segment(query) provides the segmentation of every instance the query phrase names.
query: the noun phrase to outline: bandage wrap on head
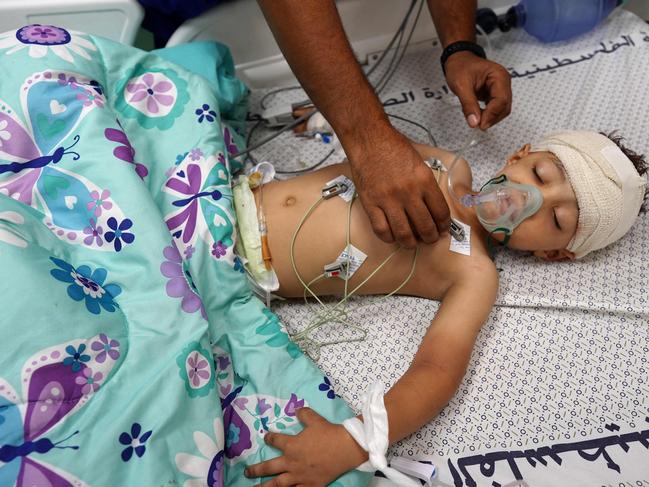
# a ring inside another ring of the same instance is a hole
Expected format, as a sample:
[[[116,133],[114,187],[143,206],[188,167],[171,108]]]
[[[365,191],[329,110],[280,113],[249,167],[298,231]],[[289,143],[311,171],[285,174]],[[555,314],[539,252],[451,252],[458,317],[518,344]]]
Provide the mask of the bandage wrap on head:
[[[640,176],[630,160],[613,141],[601,134],[588,131],[565,131],[547,137],[532,146],[532,151],[548,151],[554,154],[561,162],[575,194],[579,209],[577,230],[567,249],[579,258],[615,242],[630,230],[640,210],[643,200],[647,182],[645,177]]]

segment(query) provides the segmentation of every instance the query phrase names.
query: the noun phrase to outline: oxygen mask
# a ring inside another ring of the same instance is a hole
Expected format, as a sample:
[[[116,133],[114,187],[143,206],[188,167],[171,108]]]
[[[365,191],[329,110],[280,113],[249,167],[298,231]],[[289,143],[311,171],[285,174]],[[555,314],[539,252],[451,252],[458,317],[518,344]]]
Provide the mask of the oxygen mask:
[[[477,140],[474,139],[458,151],[448,170],[447,178],[449,194],[465,207],[474,207],[478,218],[483,227],[490,233],[500,232],[506,234],[505,244],[516,227],[526,219],[532,216],[539,210],[543,203],[543,197],[539,189],[533,185],[516,183],[509,180],[504,174],[491,179],[483,186],[477,194],[468,193],[458,197],[453,185],[453,172],[461,156],[470,148],[477,144]]]
[[[467,207],[475,207],[477,216],[484,228],[491,233],[500,232],[511,234],[516,227],[526,219],[535,214],[543,204],[543,197],[538,188],[532,185],[513,183],[504,174],[490,180],[483,186],[478,194],[465,194],[460,199],[460,203]]]

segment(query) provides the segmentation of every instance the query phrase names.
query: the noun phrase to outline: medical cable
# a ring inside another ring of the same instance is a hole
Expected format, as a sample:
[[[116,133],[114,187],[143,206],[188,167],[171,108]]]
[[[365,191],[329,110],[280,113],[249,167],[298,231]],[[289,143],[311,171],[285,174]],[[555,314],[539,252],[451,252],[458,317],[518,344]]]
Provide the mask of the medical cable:
[[[433,146],[437,146],[436,140],[432,134],[431,130],[422,124],[415,121],[399,115],[389,113],[385,113],[388,117],[403,121],[419,128],[425,132],[428,138],[431,145]]]
[[[246,139],[246,147],[250,147],[250,143],[253,135],[256,130],[260,127],[264,120],[258,120],[252,127],[248,132]],[[249,161],[254,165],[258,162],[256,158],[253,155],[251,151],[249,151],[244,159],[244,164]]]
[[[399,33],[398,40],[397,44],[392,55],[389,63],[385,71],[381,75],[379,79],[375,83],[371,83],[375,91],[378,95],[380,92],[379,88],[387,76],[392,72],[394,64],[399,54],[399,49],[400,49],[403,37],[405,31],[401,30]]]
[[[386,48],[384,49],[379,58],[368,70],[365,74],[368,78],[382,62],[387,54],[390,50],[400,34],[402,35],[406,24],[418,0],[412,0],[407,12],[399,27]],[[292,91],[301,89],[303,88],[299,85],[290,86],[277,88],[270,91],[263,95],[259,102],[262,109],[267,108],[265,103],[268,98],[281,92]],[[296,103],[296,105],[311,103],[310,99],[306,99],[301,102]]]
[[[413,0],[408,11],[395,35],[388,46],[383,52],[379,59],[367,73],[373,72],[379,65],[396,40],[398,39],[397,45],[394,49],[390,63],[388,67],[376,83],[372,83],[377,94],[379,94],[395,73],[401,61],[403,54],[399,58],[399,51],[401,47],[404,33],[408,22],[415,6],[418,0]],[[420,8],[404,47],[403,52],[407,49],[423,5],[423,0],[420,3]]]
[[[389,67],[386,73],[387,76],[379,81],[376,86],[376,91],[379,95],[385,88],[394,75],[403,58],[412,38],[415,28],[417,24],[423,8],[424,0],[420,0],[419,8],[414,20],[407,38],[406,43],[401,52],[395,65],[391,72]],[[395,53],[395,59],[398,51],[398,47]]]
[[[258,149],[258,148],[276,138],[284,132],[288,131],[297,126],[308,119],[318,111],[314,110],[299,117],[290,123],[280,129],[275,133],[265,138],[261,141],[256,143],[253,146],[234,154],[229,157],[236,158],[249,153],[250,151]]]
[[[385,86],[389,82],[401,61],[410,41],[423,6],[423,0],[420,0],[420,7],[418,13],[400,57],[393,69],[393,61],[396,59],[407,23],[418,0],[412,0],[407,12],[398,29],[388,45],[382,53],[379,59],[365,74],[368,78],[377,68],[382,62],[396,40],[399,39],[396,49],[389,67],[379,80],[374,86],[383,85],[382,90]],[[314,111],[301,117],[288,124],[280,129],[275,133],[261,140],[251,147],[249,144],[250,136],[248,138],[247,148],[229,157],[235,158],[245,155],[244,164],[249,158],[254,164],[255,159],[251,152],[268,143],[278,137],[283,133],[291,129],[305,121],[319,110]],[[265,108],[265,102],[267,98],[280,92],[302,88],[298,86],[290,86],[275,89],[265,94],[260,101],[261,108]],[[299,174],[316,168],[323,164],[333,153],[333,151],[309,168],[296,171],[277,171],[278,173],[289,174]],[[312,102],[307,99],[292,105],[295,107],[307,105]],[[257,128],[261,124],[258,122],[251,131]]]
[[[449,193],[456,201],[466,206],[473,206],[471,205],[466,205],[463,200],[467,200],[464,197],[460,198],[455,191],[453,187],[452,180],[452,175],[457,163],[467,150],[474,146],[478,144],[478,139],[471,139],[468,143],[463,146],[456,152],[455,156],[452,161],[447,170],[447,185]]]
[[[313,170],[319,167],[323,164],[335,153],[335,149],[332,149],[321,159],[313,165],[308,167],[296,170],[275,170],[276,174],[290,175],[295,174],[299,174]],[[246,146],[250,148],[250,142],[254,134],[259,128],[263,122],[263,120],[258,120],[249,131],[246,140]],[[253,155],[251,151],[246,154],[245,163],[249,160],[255,165],[258,161]],[[253,150],[258,148],[256,145]],[[422,126],[422,128],[426,128]]]
[[[294,175],[309,172],[318,168],[324,164],[337,150],[332,149],[321,159],[312,165],[304,168],[293,170],[282,170],[276,169],[276,174],[285,175]],[[432,146],[437,146],[437,142],[430,129],[418,122],[396,114],[386,113],[388,117],[396,119],[412,125],[420,129],[425,132],[429,142]],[[249,146],[251,138],[261,125],[262,121],[258,121],[250,130],[247,139],[247,146]],[[248,152],[247,159],[250,159],[252,163],[257,163],[257,159],[253,156],[251,152]]]
[[[412,0],[407,12],[399,27],[392,38],[388,45],[383,51],[377,61],[370,67],[366,73],[366,75],[369,79],[369,77],[376,69],[382,62],[387,54],[390,50],[397,39],[403,31],[412,12],[416,4],[417,0]]]
[[[308,167],[296,170],[280,170],[276,169],[276,174],[289,175],[300,174],[314,170],[323,165],[337,150],[332,149],[320,160],[314,164]],[[428,128],[422,124],[408,118],[394,114],[386,113],[388,117],[403,121],[420,129],[426,133],[429,143],[434,146],[438,146],[436,140],[429,128]]]
[[[319,351],[323,344],[318,344],[308,336],[310,332],[322,326],[326,325],[329,321],[339,322],[361,332],[362,337],[349,340],[350,341],[357,341],[365,339],[366,335],[366,331],[360,327],[352,323],[347,320],[347,315],[344,310],[334,318],[332,320],[331,315],[337,310],[338,304],[331,311],[325,312],[324,316],[319,313],[315,312],[315,322],[310,325],[305,329],[291,336],[296,342],[301,343],[310,351],[315,345],[315,354],[319,357]],[[324,199],[322,195],[312,207],[311,211],[307,213],[298,226],[291,242],[291,263],[296,276],[303,286],[306,294],[307,289],[324,309],[325,305],[309,287],[324,275],[318,276],[308,284],[304,283],[295,263],[294,254],[294,244],[300,229],[308,217]],[[348,212],[346,238],[347,244],[346,248],[349,248],[349,237],[351,222],[351,210],[353,199],[348,204]],[[349,279],[345,279],[345,287],[344,296],[347,296],[347,288]],[[346,268],[349,269],[350,257],[348,254]],[[335,343],[327,343],[326,345]]]
[[[308,354],[317,361],[321,347],[346,342],[362,341],[366,338],[367,330],[349,321],[349,313],[347,309],[348,300],[364,285],[382,269],[402,248],[398,247],[392,252],[360,283],[349,292],[348,283],[351,276],[345,275],[344,297],[332,307],[327,307],[311,288],[314,283],[323,278],[324,274],[317,276],[307,284],[300,274],[295,261],[295,242],[302,227],[308,218],[325,199],[321,195],[305,213],[292,236],[290,248],[290,259],[293,270],[297,278],[304,288],[305,303],[307,291],[314,298],[323,309],[323,311],[313,311],[314,317],[306,328],[297,333],[291,335],[294,341],[301,344]],[[341,339],[318,343],[309,336],[315,330],[332,323],[340,323],[360,332],[362,336],[357,338]],[[356,307],[353,312],[371,304],[375,304],[395,294],[407,284],[414,274],[419,248],[415,249],[411,268],[407,276],[398,287],[388,294],[363,305]],[[355,198],[355,194],[348,204],[346,235],[346,250],[351,247],[351,210]],[[350,267],[350,254],[348,251],[347,256],[346,274]]]
[[[386,48],[384,49],[379,58],[365,73],[366,77],[369,77],[377,68],[381,64],[385,57],[392,47],[399,36],[402,35],[408,20],[418,0],[412,0],[407,12],[399,27]],[[292,85],[294,86],[280,87],[272,90],[264,94],[259,103],[262,109],[267,108],[266,103],[267,99],[281,92],[292,91],[302,89],[301,85]],[[312,102],[309,98],[294,104],[296,106],[303,106]]]
[[[493,52],[492,44],[490,38],[481,26],[477,23],[476,24],[476,29],[483,38],[485,39],[486,47],[485,51],[488,59],[491,59],[491,55]]]

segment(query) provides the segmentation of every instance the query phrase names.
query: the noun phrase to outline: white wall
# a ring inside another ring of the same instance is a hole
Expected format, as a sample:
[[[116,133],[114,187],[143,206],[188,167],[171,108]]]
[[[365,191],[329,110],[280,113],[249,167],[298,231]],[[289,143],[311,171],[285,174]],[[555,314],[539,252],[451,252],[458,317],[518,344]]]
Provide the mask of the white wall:
[[[292,84],[296,82],[281,54],[255,0],[238,0],[225,3],[198,18],[185,23],[170,39],[169,46],[196,40],[218,40],[230,46],[239,76],[250,86],[254,88]],[[357,56],[363,63],[369,54],[381,51],[389,42],[409,7],[411,0],[338,0],[337,5],[347,33]],[[412,45],[435,37],[435,30],[429,13],[425,6],[411,40]],[[511,6],[517,4],[519,0],[478,0],[479,7],[490,7],[501,13]],[[627,7],[645,19],[649,19],[649,0],[629,0]]]

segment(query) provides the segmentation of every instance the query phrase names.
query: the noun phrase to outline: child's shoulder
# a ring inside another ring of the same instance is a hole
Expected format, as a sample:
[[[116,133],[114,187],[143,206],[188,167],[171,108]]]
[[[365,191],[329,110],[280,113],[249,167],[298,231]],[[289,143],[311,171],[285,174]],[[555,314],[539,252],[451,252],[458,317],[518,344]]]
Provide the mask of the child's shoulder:
[[[498,271],[494,263],[488,256],[477,255],[472,257],[458,271],[455,277],[453,286],[456,288],[456,292],[465,296],[476,302],[482,302],[486,307],[490,308],[495,302],[499,286],[499,276]]]
[[[448,170],[453,163],[456,157],[455,153],[436,147],[415,143],[413,144],[415,148],[424,159],[433,158],[439,159],[447,170]],[[458,158],[453,169],[453,180],[454,184],[460,184],[469,188],[472,186],[472,176],[471,169],[466,160],[462,158]]]

